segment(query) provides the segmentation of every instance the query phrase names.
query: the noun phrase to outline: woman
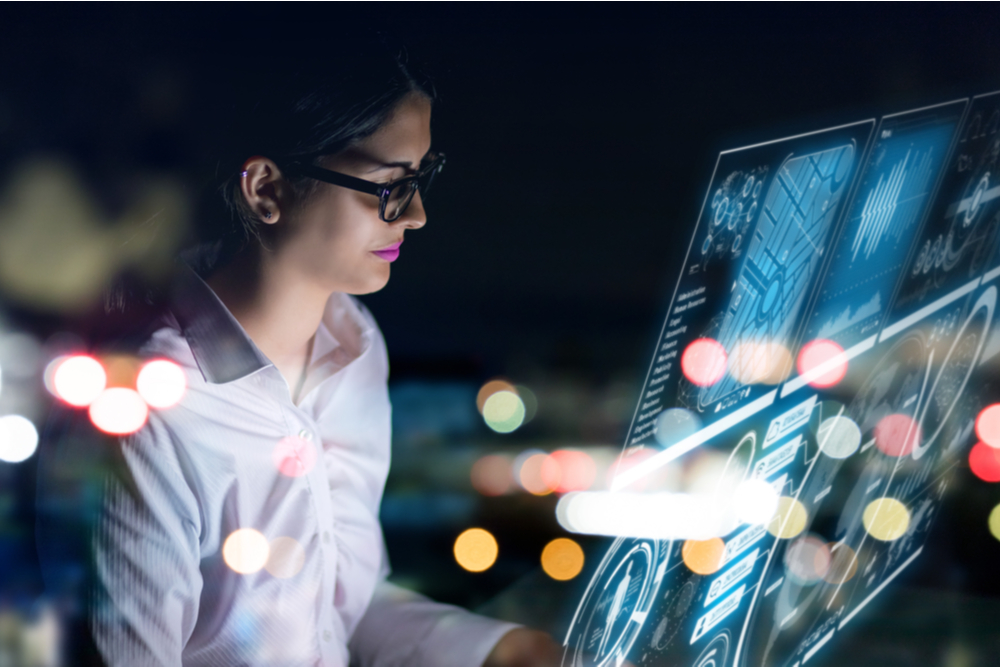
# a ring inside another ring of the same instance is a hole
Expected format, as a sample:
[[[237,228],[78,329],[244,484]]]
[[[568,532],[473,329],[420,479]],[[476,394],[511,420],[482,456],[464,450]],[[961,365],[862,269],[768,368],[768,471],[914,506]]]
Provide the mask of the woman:
[[[261,78],[258,102],[235,109],[231,151],[240,161],[220,161],[224,194],[237,225],[225,231],[213,246],[214,258],[182,270],[173,287],[167,311],[140,347],[140,357],[168,357],[184,369],[189,387],[180,405],[152,413],[144,429],[121,440],[118,471],[106,488],[94,544],[96,592],[91,628],[98,652],[109,665],[558,665],[561,652],[547,635],[440,605],[386,583],[388,568],[377,512],[389,464],[390,410],[386,386],[388,363],[382,337],[369,312],[349,295],[370,293],[384,287],[407,234],[427,222],[422,199],[445,159],[431,152],[431,95],[397,59],[371,53],[334,77],[327,61],[321,79],[283,74]]]

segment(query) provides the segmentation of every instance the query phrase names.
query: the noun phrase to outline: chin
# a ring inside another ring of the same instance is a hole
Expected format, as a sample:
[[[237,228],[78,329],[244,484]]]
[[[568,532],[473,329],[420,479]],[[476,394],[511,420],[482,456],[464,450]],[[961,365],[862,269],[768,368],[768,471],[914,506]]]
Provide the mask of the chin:
[[[351,285],[351,287],[343,290],[345,293],[353,295],[361,295],[370,294],[381,290],[387,285],[389,278],[389,273],[387,270],[384,276],[374,277],[368,280],[360,281],[356,284]]]

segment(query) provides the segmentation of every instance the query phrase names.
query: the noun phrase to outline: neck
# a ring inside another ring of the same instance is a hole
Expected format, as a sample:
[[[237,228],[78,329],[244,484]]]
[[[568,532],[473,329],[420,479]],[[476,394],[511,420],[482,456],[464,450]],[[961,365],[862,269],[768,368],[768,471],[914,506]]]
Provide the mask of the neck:
[[[264,248],[258,243],[249,243],[247,247],[237,253],[231,261],[213,273],[207,282],[261,351],[272,361],[285,378],[292,392],[298,384],[308,359],[314,335],[321,322],[326,303],[330,295],[309,282],[277,254]]]

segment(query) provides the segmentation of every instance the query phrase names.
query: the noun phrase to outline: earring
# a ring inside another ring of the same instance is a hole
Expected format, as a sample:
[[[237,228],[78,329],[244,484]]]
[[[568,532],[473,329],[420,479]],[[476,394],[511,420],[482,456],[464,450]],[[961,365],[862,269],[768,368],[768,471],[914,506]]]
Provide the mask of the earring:
[[[248,171],[245,170],[241,172],[241,177],[246,178],[248,174]]]
[[[265,210],[265,219],[270,219],[272,216],[271,212],[269,210]]]

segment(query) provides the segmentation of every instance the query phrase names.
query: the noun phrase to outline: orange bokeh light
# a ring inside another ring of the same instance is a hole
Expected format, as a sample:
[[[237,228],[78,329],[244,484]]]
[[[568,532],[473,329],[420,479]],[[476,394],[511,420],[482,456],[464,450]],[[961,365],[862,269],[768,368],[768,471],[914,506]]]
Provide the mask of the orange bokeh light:
[[[596,477],[596,466],[592,458],[584,452],[571,450],[558,450],[550,455],[543,461],[540,473],[543,483],[549,488],[559,493],[588,490],[593,484]]]

